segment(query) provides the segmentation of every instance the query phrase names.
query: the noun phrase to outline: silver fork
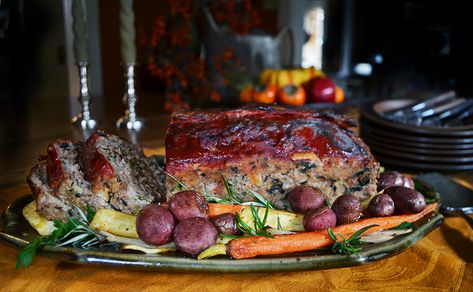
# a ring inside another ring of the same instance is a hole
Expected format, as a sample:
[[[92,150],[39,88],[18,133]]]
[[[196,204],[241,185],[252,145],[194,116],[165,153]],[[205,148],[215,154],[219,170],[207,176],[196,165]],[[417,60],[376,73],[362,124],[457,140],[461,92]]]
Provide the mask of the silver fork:
[[[426,99],[422,99],[414,104],[410,104],[404,107],[385,112],[384,111],[383,116],[390,118],[398,118],[411,115],[416,112],[425,109],[430,108],[438,104],[448,101],[456,96],[456,91],[449,91]]]
[[[445,122],[454,117],[459,115],[464,111],[472,106],[473,100],[469,100],[461,97],[456,97],[455,91],[449,91],[431,98],[422,100],[413,104],[408,105],[402,108],[387,112],[382,114],[384,117],[399,123],[407,124],[422,125],[442,126]]]
[[[459,98],[447,103],[446,103],[434,108],[424,111],[419,114],[420,123],[424,125],[434,125],[441,126],[446,124],[446,121],[453,120],[457,117],[463,112],[469,108],[473,106],[473,100],[468,100],[464,98]]]

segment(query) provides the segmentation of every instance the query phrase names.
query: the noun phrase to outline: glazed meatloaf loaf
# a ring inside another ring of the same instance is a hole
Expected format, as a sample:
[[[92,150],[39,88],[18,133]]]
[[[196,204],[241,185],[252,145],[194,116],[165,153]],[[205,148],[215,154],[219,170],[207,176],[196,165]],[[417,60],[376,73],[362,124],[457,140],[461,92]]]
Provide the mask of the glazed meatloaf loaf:
[[[366,145],[351,129],[355,124],[353,120],[329,113],[301,111],[268,107],[260,107],[225,111],[191,111],[173,115],[166,135],[166,171],[180,180],[189,188],[219,197],[226,195],[220,174],[226,177],[241,194],[250,189],[259,193],[279,207],[286,208],[285,198],[290,190],[298,185],[308,185],[320,189],[330,202],[340,195],[350,193],[362,199],[375,195],[379,166]],[[167,177],[168,197],[172,195],[175,180]]]
[[[128,213],[136,213],[144,206],[154,201],[158,201],[164,198],[164,192],[163,171],[155,160],[146,158],[139,147],[117,136],[98,131],[85,142],[58,139],[49,145],[47,149],[47,154],[40,163],[33,167],[27,178],[28,183],[35,196],[37,209],[43,216],[50,220],[58,219],[63,220],[77,215],[76,206],[83,210],[88,206],[95,210],[102,208],[113,209]]]

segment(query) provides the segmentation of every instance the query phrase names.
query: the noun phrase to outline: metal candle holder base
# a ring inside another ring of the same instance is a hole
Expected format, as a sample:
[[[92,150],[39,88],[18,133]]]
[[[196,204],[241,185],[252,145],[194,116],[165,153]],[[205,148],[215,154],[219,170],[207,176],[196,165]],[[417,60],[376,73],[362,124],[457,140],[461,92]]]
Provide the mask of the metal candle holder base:
[[[80,82],[80,93],[78,98],[81,105],[81,112],[73,117],[71,121],[74,125],[79,126],[83,129],[94,129],[96,125],[96,121],[91,118],[89,107],[90,101],[91,99],[89,95],[88,78],[88,62],[79,62],[77,65],[79,70]]]
[[[85,130],[88,129],[94,129],[96,126],[96,121],[92,119],[85,119],[82,114],[83,113],[79,113],[72,118],[71,121],[73,124],[74,125],[79,126],[83,129]]]
[[[125,103],[127,103],[128,108],[125,112],[125,115],[117,120],[116,125],[119,128],[123,128],[125,129],[139,131],[143,125],[142,119],[138,118],[136,114],[135,108],[137,99],[135,88],[135,83],[134,76],[135,78],[135,73],[134,69],[135,65],[134,63],[126,63],[125,68],[126,87],[126,91],[123,99]]]

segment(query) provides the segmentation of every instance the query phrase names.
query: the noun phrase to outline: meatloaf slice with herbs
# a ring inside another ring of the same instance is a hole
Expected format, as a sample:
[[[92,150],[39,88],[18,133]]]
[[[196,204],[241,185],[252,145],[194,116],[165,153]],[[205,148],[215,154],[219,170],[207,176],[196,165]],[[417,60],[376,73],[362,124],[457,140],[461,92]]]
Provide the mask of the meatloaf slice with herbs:
[[[52,189],[48,186],[47,169],[47,165],[46,161],[42,161],[31,169],[27,177],[27,182],[35,197],[37,210],[40,213],[49,220],[66,220],[68,217],[77,215],[71,205],[64,196],[55,196]]]
[[[89,137],[85,144],[84,150],[82,156],[86,178],[91,184],[92,192],[99,196],[109,203],[115,209],[127,213],[135,214],[143,207],[154,201],[161,201],[164,197],[164,184],[162,181],[162,170],[155,160],[146,158],[139,146],[135,145],[124,139],[117,136],[98,131]]]
[[[330,202],[342,194],[350,193],[362,199],[375,195],[379,166],[366,144],[350,129],[355,126],[354,121],[345,117],[323,112],[301,111],[268,107],[259,107],[224,111],[193,111],[174,114],[168,128],[166,138],[166,171],[179,179],[189,188],[220,197],[225,197],[224,186],[219,174],[223,174],[240,193],[248,189],[256,191],[280,207],[286,207],[285,199],[288,192],[297,185],[309,185],[320,189]],[[168,197],[173,195],[174,179],[167,177]]]
[[[95,210],[102,208],[106,208],[110,209],[111,207],[107,200],[102,196],[100,192],[92,193],[91,184],[85,178],[83,164],[81,160],[84,144],[83,142],[58,139],[49,145],[47,149],[47,173],[48,183],[56,197],[66,196],[67,201],[84,210],[88,206]]]

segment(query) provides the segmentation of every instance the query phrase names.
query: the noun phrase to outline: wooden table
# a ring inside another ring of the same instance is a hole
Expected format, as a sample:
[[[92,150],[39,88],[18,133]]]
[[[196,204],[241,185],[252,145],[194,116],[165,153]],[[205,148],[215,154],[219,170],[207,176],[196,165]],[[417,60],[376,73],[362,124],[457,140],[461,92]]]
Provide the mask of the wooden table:
[[[0,243],[0,291],[22,291],[35,290],[52,291],[75,290],[81,291],[112,290],[151,291],[160,290],[183,291],[201,291],[216,290],[235,291],[239,290],[254,291],[275,291],[354,290],[403,291],[414,290],[445,291],[449,290],[468,291],[473,290],[473,232],[462,218],[449,217],[445,220],[444,224],[419,242],[415,246],[396,256],[358,267],[329,270],[278,273],[232,274],[179,273],[149,272],[123,268],[66,263],[45,257],[37,256],[28,270],[15,270],[16,256],[18,249]],[[48,142],[57,137],[70,137],[81,138],[82,133],[72,129],[67,123],[51,124],[46,132],[32,131],[7,141],[7,147],[2,147],[0,169],[0,210],[4,210],[14,199],[30,193],[28,187],[22,182],[28,167],[34,163],[35,157],[44,151]],[[148,127],[137,137],[138,142],[158,151],[162,151],[164,131],[167,117],[163,116],[149,119]],[[111,123],[104,128],[113,129]],[[120,132],[126,136],[127,132]]]

